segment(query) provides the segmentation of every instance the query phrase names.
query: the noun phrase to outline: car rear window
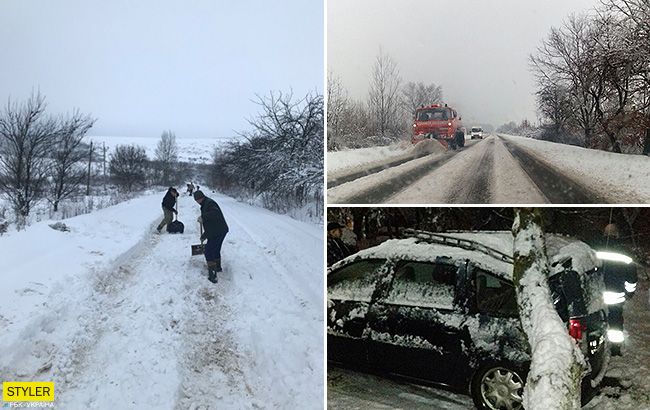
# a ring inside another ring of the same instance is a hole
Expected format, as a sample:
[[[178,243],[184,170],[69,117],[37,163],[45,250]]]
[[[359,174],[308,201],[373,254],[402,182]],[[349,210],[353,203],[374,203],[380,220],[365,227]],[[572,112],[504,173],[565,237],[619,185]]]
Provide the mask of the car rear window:
[[[375,272],[386,262],[383,260],[374,259],[372,260],[363,260],[352,263],[332,272],[328,276],[328,297],[331,299],[370,302],[376,285],[378,276]]]
[[[385,303],[413,306],[449,309],[453,308],[455,278],[458,268],[453,265],[435,263],[413,262],[406,262],[398,266],[390,291],[385,299]]]

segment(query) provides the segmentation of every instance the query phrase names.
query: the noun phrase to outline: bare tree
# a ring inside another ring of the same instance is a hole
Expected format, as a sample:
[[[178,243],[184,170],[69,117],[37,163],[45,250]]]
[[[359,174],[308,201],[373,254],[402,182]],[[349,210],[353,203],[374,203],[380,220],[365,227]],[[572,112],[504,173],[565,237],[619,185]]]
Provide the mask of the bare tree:
[[[571,15],[562,28],[552,28],[548,37],[538,49],[536,55],[531,55],[530,59],[533,70],[542,88],[550,86],[567,89],[572,98],[575,109],[574,120],[583,132],[585,145],[590,148],[596,125],[596,111],[594,98],[591,91],[595,81],[592,58],[596,47],[594,29],[587,15]]]
[[[327,145],[327,150],[335,150],[341,148],[343,144],[341,142],[344,136],[347,124],[345,122],[345,114],[349,109],[349,97],[341,82],[340,78],[336,76],[330,71],[327,78],[327,124],[328,128]]]
[[[441,103],[443,98],[442,87],[438,85],[432,84],[427,85],[422,82],[407,82],[402,89],[402,103],[407,115],[412,116],[415,112],[416,109],[424,105],[428,105],[437,103]]]
[[[164,185],[168,185],[172,184],[175,174],[175,170],[177,169],[178,157],[178,147],[175,135],[171,130],[163,132],[160,140],[155,151],[155,157],[161,173],[161,178],[160,182]]]
[[[148,159],[144,147],[133,145],[118,145],[110,156],[109,169],[111,177],[116,184],[130,192],[135,188],[143,187],[145,183]]]
[[[399,94],[401,82],[399,71],[396,64],[392,58],[380,49],[378,56],[377,56],[373,67],[370,81],[369,96],[368,104],[372,122],[378,136],[383,137],[395,138],[402,128],[400,110],[400,98]]]
[[[51,173],[52,182],[48,199],[52,203],[54,212],[58,211],[58,206],[61,200],[69,197],[77,192],[86,175],[82,162],[86,156],[86,150],[83,143],[84,137],[94,124],[95,120],[87,115],[82,115],[79,111],[75,111],[67,118],[61,119],[55,139],[51,147],[52,155]]]
[[[323,159],[324,115],[322,95],[309,94],[305,98],[295,101],[291,94],[271,93],[267,98],[257,97],[262,112],[248,122],[253,130],[239,134],[244,140],[232,141],[226,148],[215,152],[213,179],[215,185],[221,188],[241,192],[252,192],[263,197],[268,205],[277,209],[286,209],[296,205],[303,205],[322,192],[323,176]]]
[[[536,94],[539,112],[542,118],[547,121],[543,126],[545,128],[544,139],[559,142],[566,142],[565,135],[569,126],[575,117],[575,112],[572,99],[569,90],[564,86],[545,81],[540,81],[539,88]]]
[[[553,304],[548,283],[550,269],[546,253],[546,249],[541,211],[537,209],[526,208],[515,210],[515,219],[512,229],[514,240],[514,258],[513,279],[515,286],[521,322],[530,342],[532,354],[531,365],[525,388],[524,407],[529,410],[554,408],[555,409],[580,409],[581,382],[585,364],[582,354],[568,333]],[[549,352],[554,352],[553,366],[544,365],[549,359]]]
[[[15,212],[18,230],[24,228],[33,205],[37,201],[43,198],[49,171],[49,163],[47,157],[57,134],[57,125],[54,119],[44,115],[46,106],[44,97],[39,93],[32,95],[24,104],[9,101],[0,117],[0,188],[8,198]]]

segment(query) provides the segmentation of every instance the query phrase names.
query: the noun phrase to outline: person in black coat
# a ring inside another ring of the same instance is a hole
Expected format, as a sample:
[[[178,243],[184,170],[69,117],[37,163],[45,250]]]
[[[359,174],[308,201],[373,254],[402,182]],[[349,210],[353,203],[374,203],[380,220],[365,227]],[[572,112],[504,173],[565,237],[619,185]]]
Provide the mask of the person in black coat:
[[[350,255],[356,252],[352,247],[345,244],[341,238],[343,226],[334,222],[327,225],[327,265],[328,267]]]
[[[174,187],[169,187],[167,192],[164,197],[162,201],[162,209],[164,214],[164,218],[160,223],[157,228],[157,232],[160,233],[163,227],[168,224],[172,222],[173,218],[173,214],[178,214],[175,208],[176,199],[179,195],[178,191]]]
[[[201,205],[201,215],[199,220],[203,225],[204,232],[201,237],[201,241],[208,239],[204,249],[204,253],[208,267],[208,278],[212,283],[217,283],[217,273],[222,271],[220,254],[223,241],[229,229],[222,212],[220,208],[216,202],[210,198],[205,196],[202,191],[198,190],[194,193],[194,200]]]

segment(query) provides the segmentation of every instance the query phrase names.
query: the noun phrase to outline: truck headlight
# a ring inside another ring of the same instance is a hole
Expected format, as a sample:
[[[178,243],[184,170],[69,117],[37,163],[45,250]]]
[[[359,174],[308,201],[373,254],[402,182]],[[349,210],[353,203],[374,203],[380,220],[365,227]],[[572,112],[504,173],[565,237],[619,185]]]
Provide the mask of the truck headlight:
[[[618,292],[604,291],[603,294],[604,303],[608,305],[619,304],[624,302],[625,300],[625,293],[623,292]]]
[[[624,284],[626,292],[631,293],[635,292],[636,290],[637,283],[632,283],[625,281]]]
[[[629,264],[633,262],[632,258],[623,254],[613,252],[600,251],[596,252],[597,259],[619,262],[624,262],[622,263]]]
[[[624,342],[625,337],[623,331],[619,330],[609,329],[607,332],[608,340],[613,343],[620,343]]]

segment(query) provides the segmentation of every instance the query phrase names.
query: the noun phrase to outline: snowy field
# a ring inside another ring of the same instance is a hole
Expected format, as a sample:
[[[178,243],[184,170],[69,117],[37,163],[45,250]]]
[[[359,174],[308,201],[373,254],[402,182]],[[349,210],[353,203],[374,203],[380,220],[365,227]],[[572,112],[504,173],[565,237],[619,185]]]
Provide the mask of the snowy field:
[[[0,291],[0,379],[18,381],[55,381],[57,409],[165,408],[169,409],[323,408],[323,243],[322,226],[301,222],[215,194],[210,194],[221,206],[230,227],[222,252],[224,269],[216,286],[207,281],[204,257],[190,255],[190,245],[198,243],[198,205],[188,196],[179,197],[179,219],[185,223],[184,235],[153,234],[162,214],[160,207],[163,191],[141,197],[88,214],[62,221],[71,229],[68,233],[49,228],[48,221],[38,222],[20,232],[12,231],[0,238],[0,260],[4,261]]]
[[[178,146],[179,158],[180,161],[195,163],[206,164],[212,162],[212,155],[215,148],[226,143],[229,139],[205,138],[181,138],[177,137],[176,142]],[[150,159],[154,159],[157,145],[161,137],[132,137],[110,136],[88,136],[86,140],[91,141],[99,147],[103,144],[108,148],[108,153],[112,153],[116,145],[129,145],[133,144],[145,147],[147,155]]]

